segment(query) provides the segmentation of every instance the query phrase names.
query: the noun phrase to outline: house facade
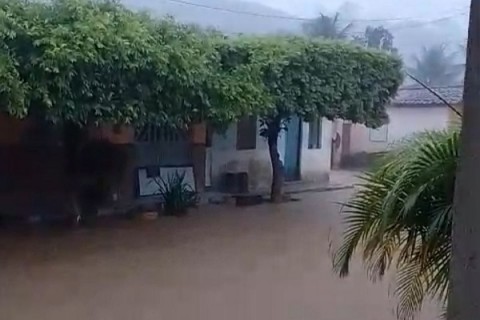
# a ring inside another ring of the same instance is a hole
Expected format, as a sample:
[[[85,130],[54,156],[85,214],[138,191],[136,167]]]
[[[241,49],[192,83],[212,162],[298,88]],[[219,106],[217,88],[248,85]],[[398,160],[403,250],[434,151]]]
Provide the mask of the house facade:
[[[61,144],[61,138],[57,133],[55,129],[49,126],[42,126],[30,120],[17,120],[0,114],[0,223],[3,217],[32,212],[43,214],[47,212],[62,213],[66,211],[66,200],[69,196],[69,184],[64,174],[67,164]]]
[[[196,179],[194,174],[203,175],[205,159],[202,155],[202,148],[197,148],[194,133],[178,130],[168,130],[149,126],[137,130],[129,126],[104,125],[82,129],[66,125],[54,125],[43,120],[30,118],[19,120],[0,113],[0,223],[3,216],[9,219],[13,217],[41,219],[46,217],[55,219],[74,214],[76,209],[75,198],[78,194],[80,186],[90,183],[95,179],[102,183],[108,180],[111,187],[101,208],[101,214],[127,210],[139,204],[158,202],[157,188],[153,180],[158,177],[165,177],[177,171],[185,172],[187,181],[195,188],[203,179]],[[105,149],[99,149],[105,141],[112,147]],[[103,176],[93,177],[100,172]]]
[[[387,109],[389,117],[389,123],[377,129],[372,129],[359,124],[343,123],[343,129],[341,163],[342,167],[361,167],[369,164],[378,153],[388,150],[395,143],[410,136],[415,133],[430,130],[440,130],[448,128],[450,124],[454,122],[457,117],[440,99],[424,88],[413,87],[409,88],[401,88],[392,103]],[[456,108],[460,110],[461,106],[463,86],[452,86],[450,87],[434,88],[434,90]]]
[[[116,168],[115,186],[105,207],[105,212],[125,210],[133,206],[154,204],[159,201],[157,180],[178,172],[184,174],[187,183],[200,193],[206,190],[228,192],[228,179],[233,175],[243,175],[244,191],[254,193],[268,191],[271,185],[272,171],[267,141],[260,135],[261,127],[257,117],[247,117],[231,125],[223,132],[211,132],[205,124],[194,125],[188,131],[174,130],[152,126],[136,129],[126,126],[103,125],[82,130],[88,141],[106,141],[118,147],[113,158],[125,158],[124,163]],[[338,120],[332,122],[326,119],[306,122],[298,118],[291,119],[286,130],[281,133],[278,143],[278,151],[285,170],[286,181],[328,181],[331,168],[340,167],[366,166],[377,153],[387,150],[392,144],[419,131],[444,129],[458,120],[454,113],[437,98],[423,88],[402,88],[388,109],[390,122],[377,129]],[[75,191],[74,181],[80,176],[72,170],[72,158],[78,150],[72,147],[79,132],[71,132],[65,127],[52,125],[40,120],[30,119],[19,120],[0,114],[0,215],[64,215],[72,212],[72,196]],[[443,98],[460,110],[463,87],[435,88]]]
[[[226,175],[245,172],[248,177],[248,188],[250,192],[269,190],[271,184],[272,174],[270,156],[266,139],[260,136],[260,122],[254,117],[247,117],[234,124],[230,125],[224,133],[214,133],[210,138],[207,149],[207,180],[212,188],[216,190],[224,190]],[[288,129],[281,133],[278,143],[280,158],[284,166],[287,181],[328,181],[331,167],[332,123],[324,118],[309,123],[302,121],[298,118],[293,118],[288,125]]]
[[[156,204],[159,200],[157,180],[177,172],[185,174],[186,182],[199,192],[207,190],[223,191],[227,174],[245,174],[249,193],[270,190],[272,171],[267,142],[260,134],[260,122],[255,118],[247,117],[230,126],[225,132],[210,133],[205,124],[194,125],[188,131],[174,130],[152,126],[137,129],[127,126],[105,125],[83,129],[51,124],[39,119],[18,120],[5,115],[0,115],[0,216],[36,217],[60,217],[72,214],[75,206],[74,200],[79,184],[86,183],[92,178],[79,169],[79,156],[84,145],[107,142],[113,146],[107,153],[89,151],[81,156],[81,160],[90,161],[87,167],[94,163],[105,167],[97,172],[110,171],[101,179],[112,179],[112,187],[100,212],[109,213],[128,210],[134,206]],[[322,119],[308,123],[295,118],[289,124],[288,129],[281,134],[278,145],[280,157],[284,165],[287,181],[328,181],[332,158],[332,122]]]

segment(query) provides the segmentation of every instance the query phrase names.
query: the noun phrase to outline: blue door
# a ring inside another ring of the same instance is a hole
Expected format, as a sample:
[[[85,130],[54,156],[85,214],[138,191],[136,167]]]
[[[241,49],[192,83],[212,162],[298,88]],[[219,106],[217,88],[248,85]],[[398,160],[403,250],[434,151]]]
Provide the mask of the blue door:
[[[288,124],[286,133],[285,152],[284,160],[285,176],[285,181],[292,181],[299,180],[300,176],[300,166],[301,126],[301,121],[299,117],[293,117]]]

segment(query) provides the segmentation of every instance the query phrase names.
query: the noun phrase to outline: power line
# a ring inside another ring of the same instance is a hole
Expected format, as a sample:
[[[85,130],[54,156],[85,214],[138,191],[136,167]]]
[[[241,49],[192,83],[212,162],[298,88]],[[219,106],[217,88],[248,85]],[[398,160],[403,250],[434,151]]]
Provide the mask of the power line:
[[[436,97],[449,108],[461,118],[462,118],[462,113],[459,111],[443,97],[432,88],[431,88],[423,82],[414,76],[407,72],[406,71],[407,76],[408,76]]]
[[[401,26],[395,27],[395,26],[387,28],[390,30],[401,30],[405,29],[414,28],[426,25],[433,24],[445,21],[459,17],[467,14],[467,12],[463,12],[463,13],[447,16],[431,20],[420,22],[410,25]]]
[[[463,89],[464,86],[460,84],[457,84],[455,85],[437,86],[429,87],[429,89],[437,90],[448,89]],[[402,87],[398,89],[398,92],[403,91],[416,91],[425,90],[425,87],[421,86],[417,86],[415,87]],[[409,73],[408,76],[410,77]]]
[[[180,4],[198,7],[213,10],[227,12],[237,14],[247,15],[266,18],[270,18],[288,20],[307,21],[311,21],[312,19],[297,17],[286,16],[274,15],[264,14],[246,11],[242,11],[225,8],[206,5],[191,2],[182,0],[165,0],[167,1]]]
[[[221,7],[206,5],[192,2],[184,0],[164,0],[166,1],[179,4],[197,7],[212,10],[226,12],[236,14],[267,18],[276,19],[295,21],[305,21],[305,22],[314,20],[316,18],[307,18],[288,16],[275,15],[265,14],[248,11],[237,10]],[[341,21],[358,22],[373,22],[406,21],[416,20],[415,18],[409,17],[405,17],[401,18],[394,18],[372,19],[361,19],[343,20]],[[427,23],[435,22],[449,19],[456,17],[454,16],[450,16],[444,17],[430,21],[425,22]],[[467,14],[465,12],[459,15]]]
[[[408,25],[398,26],[389,26],[387,29],[390,31],[396,31],[413,28],[421,27],[427,25],[434,24],[456,18],[467,14],[467,12],[463,12],[463,13],[447,16],[431,20],[424,21],[420,21],[416,23]],[[357,32],[352,32],[351,35],[362,35],[365,33],[362,31],[355,31]]]

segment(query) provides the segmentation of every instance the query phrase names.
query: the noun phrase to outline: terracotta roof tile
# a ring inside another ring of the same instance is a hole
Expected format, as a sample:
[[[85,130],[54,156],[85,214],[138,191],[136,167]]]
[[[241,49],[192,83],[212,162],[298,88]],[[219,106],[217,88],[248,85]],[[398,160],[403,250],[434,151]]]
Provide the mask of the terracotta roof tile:
[[[442,101],[426,89],[421,87],[403,87],[405,88],[400,88],[397,94],[392,103],[394,105],[434,105],[443,104]],[[456,104],[462,102],[463,92],[463,86],[460,85],[456,86],[450,86],[431,88],[441,96],[447,101],[452,104]]]

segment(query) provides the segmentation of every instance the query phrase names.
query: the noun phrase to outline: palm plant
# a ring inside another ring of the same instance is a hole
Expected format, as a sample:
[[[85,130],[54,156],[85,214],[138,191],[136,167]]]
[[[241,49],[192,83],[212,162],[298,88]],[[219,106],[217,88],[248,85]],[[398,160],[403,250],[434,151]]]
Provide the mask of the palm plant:
[[[456,52],[448,53],[446,45],[436,45],[429,47],[424,47],[420,55],[414,57],[415,62],[415,66],[409,70],[414,76],[427,85],[432,86],[441,86],[453,84],[456,84],[463,71],[463,67],[456,62]]]
[[[158,193],[162,196],[163,202],[163,208],[166,214],[172,216],[182,216],[186,214],[189,208],[197,206],[199,199],[197,194],[191,185],[187,183],[185,172],[181,173],[177,172],[168,176],[167,179],[158,178],[153,181],[158,185]]]
[[[303,29],[306,35],[310,37],[320,37],[328,39],[345,39],[348,37],[348,33],[353,26],[353,23],[349,23],[342,27],[339,24],[339,19],[340,15],[341,14],[337,13],[332,17],[322,14],[318,17],[308,22],[303,25]]]
[[[396,271],[395,292],[399,299],[397,313],[398,319],[410,319],[419,311],[426,297],[436,298],[445,303],[447,296],[451,250],[452,207],[459,142],[459,134],[457,130],[449,131],[422,133],[402,142],[380,160],[379,164],[363,175],[359,189],[350,201],[345,205],[344,222],[346,227],[341,247],[334,254],[334,270],[343,277],[348,275],[353,254],[359,249],[369,275],[372,279],[381,279],[390,268]]]

